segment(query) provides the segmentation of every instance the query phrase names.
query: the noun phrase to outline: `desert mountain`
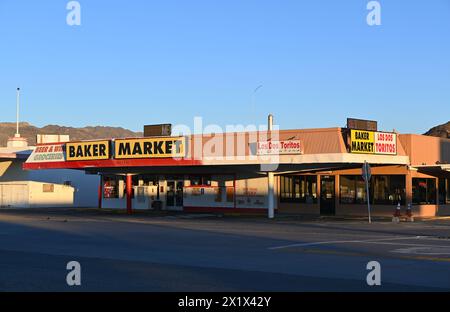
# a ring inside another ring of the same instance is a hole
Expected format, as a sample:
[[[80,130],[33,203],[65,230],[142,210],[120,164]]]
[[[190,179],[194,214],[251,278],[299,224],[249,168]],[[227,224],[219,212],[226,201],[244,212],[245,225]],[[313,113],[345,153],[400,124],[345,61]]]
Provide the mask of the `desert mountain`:
[[[426,131],[425,135],[433,136],[446,138],[450,138],[450,121],[449,121],[447,123],[431,128],[427,133]]]
[[[36,145],[36,134],[65,134],[70,136],[70,140],[81,140],[98,139],[109,138],[132,137],[142,136],[142,132],[135,132],[119,127],[97,126],[91,126],[80,128],[68,127],[56,125],[47,125],[41,128],[32,125],[26,122],[20,122],[20,132],[21,136],[27,138],[29,145]],[[16,129],[16,124],[8,122],[0,122],[0,147],[6,146],[8,137],[14,136]]]

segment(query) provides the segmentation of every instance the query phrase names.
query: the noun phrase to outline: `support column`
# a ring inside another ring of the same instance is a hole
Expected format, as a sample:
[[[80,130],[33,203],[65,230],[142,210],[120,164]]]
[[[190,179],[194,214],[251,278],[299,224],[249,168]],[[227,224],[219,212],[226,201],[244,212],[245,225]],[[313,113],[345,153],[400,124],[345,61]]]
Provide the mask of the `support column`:
[[[103,177],[104,176],[100,175],[100,180],[98,190],[98,208],[101,209],[102,207],[103,188]]]
[[[274,197],[275,199],[274,192],[274,172],[268,172],[268,217],[269,219],[273,219],[274,217],[274,212],[275,202]]]
[[[411,171],[408,167],[407,170],[407,172],[405,176],[406,181],[405,185],[406,189],[406,198],[405,203],[407,207],[410,202],[412,206],[413,193],[412,195],[412,180],[413,176]]]
[[[268,218],[273,220],[274,216],[275,199],[274,192],[275,192],[274,187],[274,172],[268,171]],[[269,113],[268,120],[268,138],[270,135],[270,139],[272,138],[273,124],[273,115]]]
[[[236,183],[237,175],[235,174],[234,173],[233,180],[233,201],[234,209],[238,208],[237,207],[236,202],[237,204],[237,200]]]
[[[132,175],[128,174],[126,176],[126,194],[127,210],[127,214],[132,214]]]

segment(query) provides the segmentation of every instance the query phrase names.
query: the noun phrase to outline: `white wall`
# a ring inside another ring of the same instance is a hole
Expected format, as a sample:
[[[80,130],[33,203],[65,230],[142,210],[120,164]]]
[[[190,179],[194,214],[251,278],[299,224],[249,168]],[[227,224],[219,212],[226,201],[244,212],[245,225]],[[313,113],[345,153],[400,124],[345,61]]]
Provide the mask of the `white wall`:
[[[74,203],[74,188],[70,186],[63,185],[57,184],[53,184],[54,192],[43,192],[44,185],[50,183],[29,182],[29,208],[38,207],[72,207]]]
[[[0,208],[17,208],[15,207],[28,208],[29,206],[29,187],[28,182],[0,182]]]
[[[0,182],[0,207],[13,208],[24,208],[47,207],[72,207],[74,199],[74,187],[56,184],[27,181],[18,182]],[[51,186],[50,191],[45,192],[44,189],[45,185]]]
[[[96,175],[87,175],[84,171],[64,169],[38,170],[23,170],[22,167],[24,160],[14,160],[0,161],[0,182],[7,182],[30,181],[45,182],[57,184],[62,184],[66,181],[70,181],[75,190],[73,205],[75,207],[98,207],[98,189],[100,181],[100,176]]]

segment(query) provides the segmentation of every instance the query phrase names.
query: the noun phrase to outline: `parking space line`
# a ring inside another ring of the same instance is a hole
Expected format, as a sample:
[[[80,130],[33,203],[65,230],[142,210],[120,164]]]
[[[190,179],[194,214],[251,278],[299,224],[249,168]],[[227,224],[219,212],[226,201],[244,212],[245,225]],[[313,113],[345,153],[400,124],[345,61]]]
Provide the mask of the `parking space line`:
[[[391,243],[388,241],[419,239],[426,238],[422,236],[412,236],[410,237],[393,237],[376,239],[360,240],[351,240],[329,241],[316,242],[306,243],[292,244],[288,245],[271,247],[267,248],[270,250],[276,250],[289,248],[300,247],[316,246],[320,245],[324,245],[356,243],[378,244],[393,245],[397,245],[412,246],[423,247],[434,246],[438,247],[438,245],[413,244],[395,243]],[[447,246],[440,246],[443,247],[449,247]]]

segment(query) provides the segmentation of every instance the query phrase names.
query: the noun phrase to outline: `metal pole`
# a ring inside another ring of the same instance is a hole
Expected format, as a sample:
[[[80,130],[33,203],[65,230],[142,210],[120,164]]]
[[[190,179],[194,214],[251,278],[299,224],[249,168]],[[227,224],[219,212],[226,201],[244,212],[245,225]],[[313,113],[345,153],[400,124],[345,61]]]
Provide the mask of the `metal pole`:
[[[127,174],[126,177],[126,198],[127,210],[127,214],[132,214],[132,176],[131,174]]]
[[[273,220],[274,216],[274,205],[275,207],[274,200],[274,172],[268,172],[268,218]],[[271,133],[273,129],[273,115],[269,113],[268,120],[268,129],[270,137],[271,139]]]
[[[370,201],[369,184],[369,180],[368,167],[366,162],[365,164],[364,164],[366,168],[365,173],[366,190],[367,196],[368,209],[368,213],[369,223],[371,223],[371,212]]]
[[[270,114],[268,116],[268,131],[273,131],[273,116],[274,115]]]
[[[101,209],[102,207],[103,188],[103,177],[104,176],[100,175],[100,178],[98,190],[98,208]]]
[[[20,88],[17,88],[16,105],[16,137],[18,137],[20,136],[19,131],[19,115],[20,97]]]
[[[236,204],[237,200],[236,195],[237,197],[236,188],[236,184],[237,174],[235,173],[233,177],[233,194],[234,208],[235,210],[237,206]]]
[[[269,219],[273,219],[274,217],[274,173],[272,172],[268,172],[268,217]]]

